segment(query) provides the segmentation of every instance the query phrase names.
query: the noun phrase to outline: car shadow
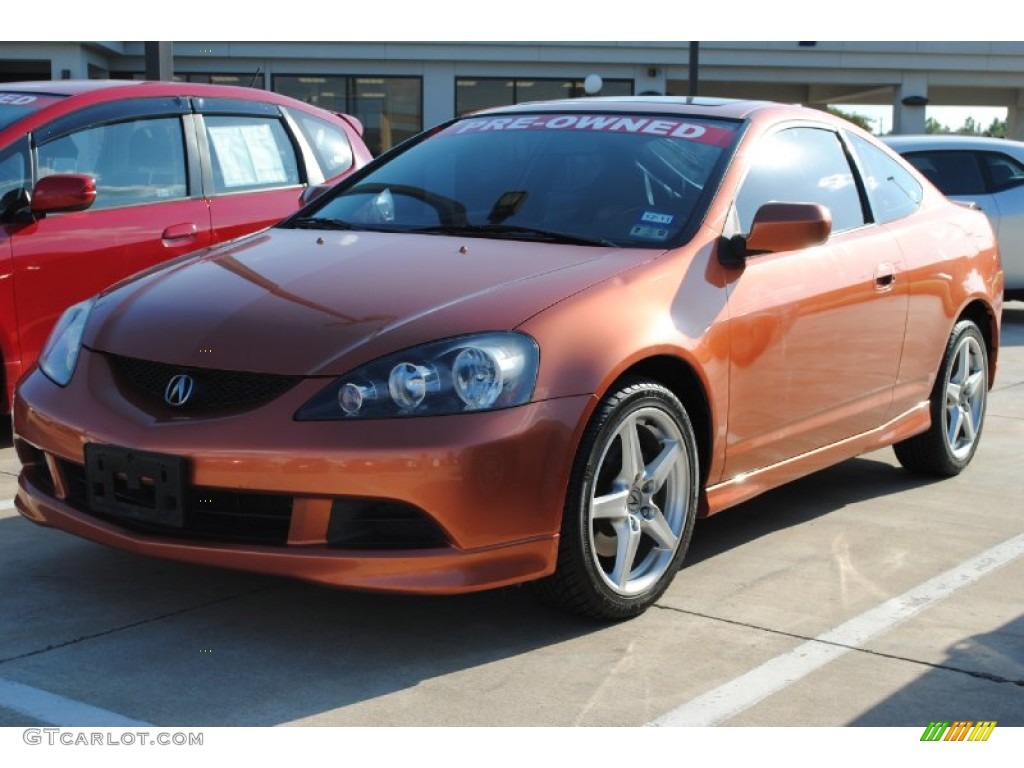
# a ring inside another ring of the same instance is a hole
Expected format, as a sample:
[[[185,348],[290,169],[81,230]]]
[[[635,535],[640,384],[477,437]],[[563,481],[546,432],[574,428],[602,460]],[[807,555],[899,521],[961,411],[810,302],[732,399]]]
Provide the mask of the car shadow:
[[[1024,346],[1024,302],[1010,302],[1003,305],[1002,318],[1002,332],[1000,341],[1003,346]]]
[[[565,655],[584,647],[574,641],[592,633],[608,633],[607,642],[620,644],[656,630],[667,616],[659,610],[622,624],[605,624],[556,611],[541,604],[527,586],[466,595],[430,597],[348,592],[277,578],[143,558],[38,527],[18,517],[0,518],[0,579],[21,585],[8,601],[0,636],[0,676],[147,722],[218,726],[263,726],[297,722],[316,725],[318,716],[351,706],[367,725],[418,722],[392,694],[409,693],[416,702],[416,687],[454,687],[463,715],[480,724],[502,724],[490,690],[466,690],[457,674],[470,669],[503,697],[518,689],[509,676],[529,675],[526,707],[536,706],[538,674],[557,674]],[[822,517],[850,503],[924,484],[920,479],[873,459],[855,459],[701,522],[689,562],[707,560],[761,536]]]
[[[1019,695],[1012,692],[1024,685],[1024,661],[1021,656],[1020,640],[1024,635],[1024,616],[1019,616],[990,632],[968,637],[947,648],[940,662],[926,664],[924,673],[851,721],[849,725],[857,726],[916,727],[923,732],[930,722],[963,722],[996,721],[999,727],[1024,727],[1024,712]]]
[[[940,480],[910,473],[898,467],[873,458],[858,457],[792,482],[698,522],[685,565],[692,565],[753,541],[763,536],[822,517],[851,504],[928,485]]]

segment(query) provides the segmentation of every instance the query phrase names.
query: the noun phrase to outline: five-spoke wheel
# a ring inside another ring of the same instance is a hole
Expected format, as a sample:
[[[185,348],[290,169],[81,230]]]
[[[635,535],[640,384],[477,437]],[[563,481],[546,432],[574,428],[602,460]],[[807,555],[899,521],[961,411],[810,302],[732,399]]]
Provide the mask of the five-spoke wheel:
[[[619,619],[637,615],[655,601],[669,585],[682,560],[692,532],[697,503],[698,469],[696,445],[691,423],[681,403],[669,390],[654,382],[638,381],[629,383],[606,397],[588,424],[574,467],[561,533],[559,559],[556,574],[540,584],[542,592],[564,607],[601,618]]]
[[[928,431],[895,445],[894,449],[901,464],[911,471],[941,476],[955,476],[968,465],[977,448],[983,423],[988,387],[988,361],[985,341],[976,324],[965,319],[956,325],[948,343],[931,398],[931,411],[932,423]]]

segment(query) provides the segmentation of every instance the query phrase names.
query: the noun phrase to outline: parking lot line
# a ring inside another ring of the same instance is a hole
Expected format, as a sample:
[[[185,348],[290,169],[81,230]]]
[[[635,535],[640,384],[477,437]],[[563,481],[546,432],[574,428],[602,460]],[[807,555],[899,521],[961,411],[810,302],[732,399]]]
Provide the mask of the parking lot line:
[[[750,708],[769,696],[782,690],[850,651],[862,647],[867,641],[905,621],[928,607],[1024,555],[1024,533],[1003,542],[924,583],[802,644],[788,653],[780,655],[745,674],[686,703],[649,723],[653,726],[714,726]]]
[[[0,707],[15,711],[38,720],[57,726],[91,727],[150,727],[149,723],[125,717],[119,714],[70,699],[36,688],[0,678]]]

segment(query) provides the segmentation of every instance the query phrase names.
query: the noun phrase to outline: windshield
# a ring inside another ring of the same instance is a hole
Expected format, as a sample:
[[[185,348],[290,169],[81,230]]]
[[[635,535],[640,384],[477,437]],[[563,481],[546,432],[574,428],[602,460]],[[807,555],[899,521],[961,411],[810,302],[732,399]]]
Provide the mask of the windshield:
[[[708,203],[704,190],[724,153],[732,144],[738,123],[666,116],[561,113],[467,118],[450,125],[386,162],[325,202],[285,222],[283,226],[436,233],[573,243],[589,245],[664,248],[675,242]]]
[[[49,95],[40,95],[15,92],[6,92],[0,91],[0,130],[6,128],[21,119],[28,114],[58,101],[61,97]]]

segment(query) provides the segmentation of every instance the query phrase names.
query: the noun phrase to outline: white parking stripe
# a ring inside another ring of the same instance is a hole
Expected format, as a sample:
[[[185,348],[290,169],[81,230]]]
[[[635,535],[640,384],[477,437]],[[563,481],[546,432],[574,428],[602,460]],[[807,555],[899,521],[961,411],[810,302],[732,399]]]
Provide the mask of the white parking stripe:
[[[25,685],[13,682],[0,678],[0,706],[52,725],[81,727],[92,726],[127,727],[152,726],[148,723],[125,717],[119,714]]]
[[[794,683],[816,670],[954,593],[1020,557],[1024,552],[1024,533],[992,548],[919,586],[864,613],[731,681],[696,698],[649,723],[653,726],[712,726],[725,721]]]

